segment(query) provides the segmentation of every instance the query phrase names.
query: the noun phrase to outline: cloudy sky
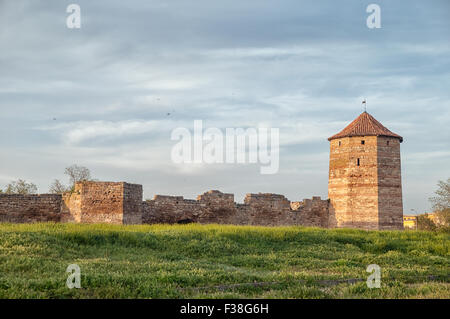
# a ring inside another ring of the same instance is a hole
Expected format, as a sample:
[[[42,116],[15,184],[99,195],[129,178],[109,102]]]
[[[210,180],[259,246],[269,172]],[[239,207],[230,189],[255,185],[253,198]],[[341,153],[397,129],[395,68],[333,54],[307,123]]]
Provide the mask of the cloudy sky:
[[[0,189],[13,179],[21,178],[35,183],[41,192],[46,192],[55,178],[65,181],[64,168],[74,163],[89,167],[98,180],[121,181],[143,184],[145,199],[157,194],[182,195],[189,199],[210,189],[233,193],[239,203],[248,192],[270,192],[284,194],[292,201],[317,195],[327,198],[329,142],[327,138],[340,130],[362,112],[361,101],[367,99],[368,112],[390,129],[404,137],[401,147],[404,202],[404,213],[429,209],[428,197],[432,195],[437,181],[450,177],[450,18],[450,2],[435,0],[429,6],[423,1],[230,0],[74,1],[0,1]],[[171,131],[178,127],[193,128],[194,119],[202,119],[204,126],[221,128],[269,126],[280,129],[280,168],[277,175],[260,175],[260,164],[174,164],[169,155],[175,142],[170,139]],[[368,29],[366,7],[373,2],[381,6],[381,29]],[[68,29],[66,8],[72,2],[81,6],[81,29]]]

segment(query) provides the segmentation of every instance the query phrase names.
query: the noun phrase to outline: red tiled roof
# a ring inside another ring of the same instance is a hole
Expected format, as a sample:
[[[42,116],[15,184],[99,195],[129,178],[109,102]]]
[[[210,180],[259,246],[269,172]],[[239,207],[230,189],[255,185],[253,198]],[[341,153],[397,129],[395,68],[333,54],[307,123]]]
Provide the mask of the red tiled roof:
[[[339,138],[357,136],[378,136],[397,137],[402,143],[403,139],[400,135],[395,134],[385,127],[373,117],[373,116],[366,112],[363,112],[352,122],[340,132],[327,139],[330,141]]]

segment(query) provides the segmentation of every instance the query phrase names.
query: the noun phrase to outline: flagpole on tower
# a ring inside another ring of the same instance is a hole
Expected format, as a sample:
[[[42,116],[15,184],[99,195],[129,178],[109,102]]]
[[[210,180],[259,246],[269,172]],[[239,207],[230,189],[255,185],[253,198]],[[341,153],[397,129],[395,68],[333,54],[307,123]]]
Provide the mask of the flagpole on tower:
[[[367,102],[366,104],[366,100],[365,98],[362,102],[363,105],[364,103],[364,112],[366,112],[366,108]]]

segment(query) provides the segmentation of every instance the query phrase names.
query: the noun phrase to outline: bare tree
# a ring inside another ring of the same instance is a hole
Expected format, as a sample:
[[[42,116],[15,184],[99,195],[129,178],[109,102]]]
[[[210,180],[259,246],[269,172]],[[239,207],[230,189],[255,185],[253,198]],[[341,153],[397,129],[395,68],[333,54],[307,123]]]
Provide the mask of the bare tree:
[[[13,181],[7,185],[7,187],[5,191],[6,194],[33,194],[37,193],[37,187],[35,184],[26,182],[25,180],[19,179],[17,181]]]
[[[69,176],[72,187],[74,186],[76,182],[83,181],[87,181],[91,180],[90,170],[88,168],[81,166],[76,165],[72,165],[72,166],[66,168],[65,170],[65,174]]]
[[[430,201],[433,205],[433,209],[439,211],[445,210],[450,208],[450,178],[448,178],[447,181],[439,181],[437,185],[438,185],[438,189],[434,192],[437,196],[429,198]]]
[[[450,178],[448,178],[447,181],[438,181],[438,188],[435,192],[436,196],[429,199],[433,205],[433,209],[435,212],[439,226],[442,227],[446,227],[450,232]]]
[[[49,193],[56,194],[62,194],[62,193],[70,191],[70,187],[68,187],[63,184],[57,179],[56,178],[52,184],[51,184],[49,189]]]

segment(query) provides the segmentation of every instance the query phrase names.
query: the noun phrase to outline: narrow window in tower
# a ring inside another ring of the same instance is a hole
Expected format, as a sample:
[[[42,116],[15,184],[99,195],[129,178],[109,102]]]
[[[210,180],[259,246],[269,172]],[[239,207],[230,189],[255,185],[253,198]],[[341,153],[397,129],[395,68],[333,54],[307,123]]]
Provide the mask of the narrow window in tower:
[[[341,146],[341,141],[339,141],[339,146]]]
[[[360,158],[357,158],[357,166],[360,166]]]
[[[389,146],[389,141],[387,141],[387,146]]]
[[[361,140],[361,144],[364,145],[365,143],[365,141],[363,140]]]

